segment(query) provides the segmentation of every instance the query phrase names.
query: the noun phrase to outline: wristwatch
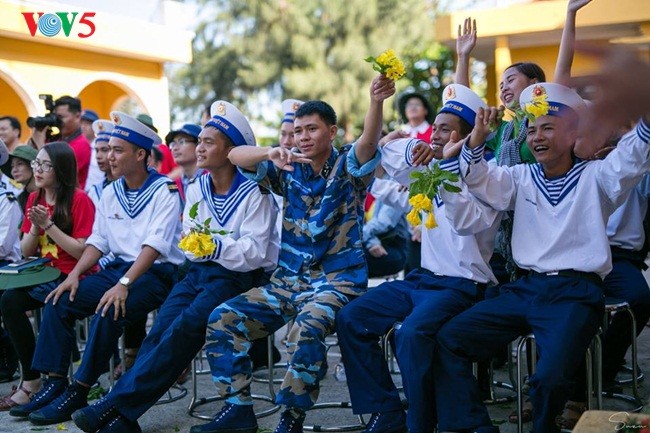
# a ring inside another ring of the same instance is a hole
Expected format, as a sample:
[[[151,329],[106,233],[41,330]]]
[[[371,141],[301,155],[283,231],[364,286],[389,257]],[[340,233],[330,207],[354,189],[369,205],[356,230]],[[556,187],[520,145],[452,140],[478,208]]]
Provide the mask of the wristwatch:
[[[123,285],[128,288],[129,288],[132,283],[132,282],[128,277],[124,276],[119,279],[119,283]]]

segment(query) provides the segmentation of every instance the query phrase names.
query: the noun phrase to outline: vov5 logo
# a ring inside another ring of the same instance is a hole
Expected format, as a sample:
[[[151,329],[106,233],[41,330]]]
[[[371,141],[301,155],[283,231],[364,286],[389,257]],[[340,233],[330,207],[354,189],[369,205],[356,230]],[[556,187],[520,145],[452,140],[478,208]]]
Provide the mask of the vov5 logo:
[[[49,37],[56,36],[62,29],[66,37],[69,37],[73,26],[79,13],[77,12],[65,12],[47,13],[21,12],[24,18],[31,36],[35,36],[37,28],[42,35]],[[80,32],[76,34],[80,38],[86,38],[91,36],[96,30],[95,24],[90,20],[97,14],[94,12],[84,12],[77,22],[76,29],[81,25],[88,29],[85,33]],[[34,18],[37,13],[38,18]]]

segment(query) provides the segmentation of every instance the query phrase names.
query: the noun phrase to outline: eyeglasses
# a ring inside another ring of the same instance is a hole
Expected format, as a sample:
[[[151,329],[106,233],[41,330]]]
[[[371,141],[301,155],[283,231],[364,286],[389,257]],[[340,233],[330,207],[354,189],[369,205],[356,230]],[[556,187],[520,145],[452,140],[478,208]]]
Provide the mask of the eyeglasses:
[[[174,139],[170,144],[170,147],[174,145],[175,144],[182,146],[189,143],[194,144],[198,143],[197,142],[193,140],[184,138]]]
[[[42,162],[37,159],[36,159],[32,161],[31,160],[30,166],[35,170],[39,170],[46,173],[51,171],[53,170],[53,166],[51,163],[47,162]]]

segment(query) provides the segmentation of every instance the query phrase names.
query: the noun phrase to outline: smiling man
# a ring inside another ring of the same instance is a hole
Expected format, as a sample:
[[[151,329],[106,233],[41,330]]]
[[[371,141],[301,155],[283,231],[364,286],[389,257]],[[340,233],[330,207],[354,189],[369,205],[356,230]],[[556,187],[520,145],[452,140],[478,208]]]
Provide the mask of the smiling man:
[[[125,325],[140,320],[162,304],[176,280],[177,266],[183,262],[183,255],[177,247],[181,231],[180,222],[181,207],[176,185],[168,178],[146,168],[150,148],[161,140],[156,134],[132,117],[120,112],[112,112],[111,117],[115,123],[109,143],[110,149],[108,159],[111,171],[118,179],[104,190],[98,206],[91,236],[87,239],[85,250],[68,276],[47,298],[33,362],[33,369],[50,375],[48,381],[31,402],[14,411],[16,416],[27,417],[35,424],[54,424],[70,419],[72,412],[87,405],[87,395],[90,388],[104,371]],[[74,327],[76,321],[90,316],[99,313],[91,325],[80,368],[75,373],[73,383],[67,386],[67,374],[75,338]],[[79,278],[97,264],[101,257],[111,252],[115,258],[100,271],[85,278]]]
[[[603,312],[603,278],[613,269],[606,227],[609,216],[625,199],[630,191],[650,168],[650,120],[648,116],[623,138],[616,149],[603,161],[580,161],[574,158],[572,150],[577,139],[580,115],[585,108],[584,101],[572,90],[557,84],[539,83],[527,87],[521,94],[520,103],[531,119],[527,131],[527,145],[539,163],[512,167],[490,166],[482,158],[485,145],[481,143],[490,132],[481,109],[476,122],[486,126],[481,132],[476,130],[463,148],[460,160],[461,174],[471,193],[478,199],[497,210],[514,210],[512,249],[514,261],[526,275],[501,287],[499,295],[479,303],[447,322],[438,334],[439,352],[434,368],[439,429],[443,431],[498,431],[491,421],[472,375],[471,361],[488,359],[502,345],[531,332],[535,335],[540,356],[535,374],[530,377],[530,397],[534,410],[534,431],[559,432],[554,420],[566,402],[569,379],[580,363],[601,321]]]
[[[363,134],[356,143],[339,151],[332,144],[337,132],[336,115],[332,107],[322,101],[307,101],[296,111],[294,125],[295,141],[300,153],[279,147],[273,148],[238,147],[229,152],[229,159],[241,168],[245,174],[284,198],[282,242],[278,266],[267,285],[250,290],[219,306],[210,316],[206,348],[214,382],[221,395],[226,398],[226,404],[210,423],[192,428],[191,433],[257,433],[257,426],[250,391],[252,373],[248,350],[251,341],[264,338],[294,319],[287,341],[289,362],[287,371],[275,402],[286,406],[275,433],[301,433],[306,410],[313,406],[319,394],[319,383],[327,371],[325,337],[333,332],[335,313],[353,298],[365,292],[367,285],[367,270],[361,242],[361,225],[366,188],[381,157],[377,149],[383,116],[383,101],[395,93],[394,83],[381,75],[370,86],[370,104],[365,120]]]

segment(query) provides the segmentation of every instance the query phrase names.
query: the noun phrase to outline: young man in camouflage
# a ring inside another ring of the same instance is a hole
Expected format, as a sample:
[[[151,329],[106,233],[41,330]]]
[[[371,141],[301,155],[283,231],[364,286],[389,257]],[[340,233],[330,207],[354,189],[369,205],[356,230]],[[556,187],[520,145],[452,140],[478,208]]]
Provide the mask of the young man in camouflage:
[[[295,320],[287,340],[289,361],[288,370],[275,401],[285,406],[276,433],[301,433],[306,410],[313,406],[319,394],[319,383],[327,371],[325,337],[334,331],[334,319],[337,311],[367,289],[367,270],[361,242],[361,226],[366,188],[380,159],[377,147],[382,125],[383,101],[395,93],[394,83],[382,75],[373,80],[370,90],[371,102],[365,119],[363,135],[351,146],[338,150],[331,145],[337,132],[335,111],[323,101],[308,101],[296,111],[294,122],[295,143],[301,153],[281,148],[232,149],[228,158],[246,174],[284,198],[284,217],[279,264],[268,285],[256,288],[234,298],[215,309],[209,320],[206,349],[214,381],[221,395],[226,397],[226,404],[210,423],[192,428],[191,433],[256,433],[257,427],[250,394],[251,364],[247,353],[252,341],[266,337],[291,320]]]

